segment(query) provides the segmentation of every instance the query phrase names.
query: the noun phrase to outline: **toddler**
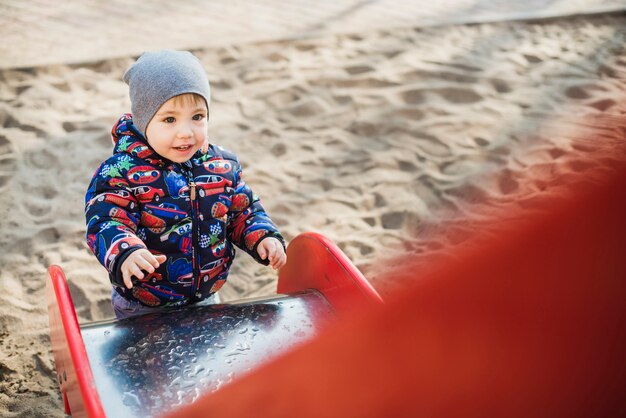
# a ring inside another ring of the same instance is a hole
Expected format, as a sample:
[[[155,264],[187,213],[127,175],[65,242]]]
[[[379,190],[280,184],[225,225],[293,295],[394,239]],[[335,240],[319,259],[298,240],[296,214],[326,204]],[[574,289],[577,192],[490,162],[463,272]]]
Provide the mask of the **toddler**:
[[[107,270],[113,287],[112,303],[117,318],[123,318],[168,307],[197,303],[214,295],[225,282],[235,254],[234,243],[260,263],[279,269],[286,263],[284,240],[257,197],[243,180],[240,164],[235,154],[207,141],[207,132],[210,98],[210,86],[205,72],[199,60],[189,52],[165,50],[145,53],[125,72],[124,80],[129,86],[132,114],[124,114],[111,130],[114,144],[113,155],[101,164],[93,176],[86,195],[87,242],[92,251]]]

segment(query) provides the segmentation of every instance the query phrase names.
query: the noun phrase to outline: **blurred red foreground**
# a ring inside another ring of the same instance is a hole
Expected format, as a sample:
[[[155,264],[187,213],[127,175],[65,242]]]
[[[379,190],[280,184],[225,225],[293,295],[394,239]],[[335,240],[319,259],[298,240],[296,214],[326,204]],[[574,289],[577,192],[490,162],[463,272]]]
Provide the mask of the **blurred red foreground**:
[[[360,309],[342,320],[316,340],[169,417],[223,417],[388,417],[409,416],[432,417],[585,417],[626,416],[626,230],[626,171],[620,170],[600,186],[578,190],[575,196],[535,218],[525,227],[494,240],[484,247],[461,254],[460,261],[431,273],[413,272],[414,284],[389,297],[384,307]]]

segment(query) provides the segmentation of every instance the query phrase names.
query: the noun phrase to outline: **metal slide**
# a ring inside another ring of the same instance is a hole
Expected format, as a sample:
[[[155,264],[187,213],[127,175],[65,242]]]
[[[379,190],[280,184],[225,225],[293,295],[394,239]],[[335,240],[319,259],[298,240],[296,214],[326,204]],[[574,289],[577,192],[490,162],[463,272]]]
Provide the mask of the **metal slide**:
[[[79,325],[64,273],[59,266],[50,266],[47,289],[52,349],[66,413],[76,417],[157,417],[196,400],[205,394],[215,392],[228,383],[318,334],[324,325],[353,306],[382,303],[380,296],[336,245],[320,234],[306,233],[294,238],[287,251],[289,263],[280,271],[277,296],[268,298],[245,300],[227,304],[188,307],[121,320],[110,320]]]

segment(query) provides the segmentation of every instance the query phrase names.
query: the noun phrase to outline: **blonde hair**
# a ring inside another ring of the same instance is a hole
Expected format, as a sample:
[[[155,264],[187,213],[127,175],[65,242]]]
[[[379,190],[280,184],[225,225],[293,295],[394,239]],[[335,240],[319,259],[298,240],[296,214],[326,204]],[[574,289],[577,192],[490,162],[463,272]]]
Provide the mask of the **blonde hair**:
[[[185,93],[173,97],[171,100],[175,106],[195,106],[202,105],[206,107],[208,113],[208,108],[207,104],[205,100],[201,95],[194,93]]]

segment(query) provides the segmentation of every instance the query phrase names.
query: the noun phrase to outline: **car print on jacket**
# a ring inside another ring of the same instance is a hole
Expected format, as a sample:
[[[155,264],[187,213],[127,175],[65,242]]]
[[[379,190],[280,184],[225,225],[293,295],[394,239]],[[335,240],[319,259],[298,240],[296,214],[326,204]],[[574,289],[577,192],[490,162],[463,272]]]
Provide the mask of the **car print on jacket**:
[[[127,181],[121,178],[111,178],[109,181],[110,186],[115,187],[128,187],[129,185]]]
[[[211,216],[214,218],[221,218],[227,214],[229,210],[231,199],[227,196],[220,196],[219,201],[213,203],[211,207]]]
[[[216,159],[212,159],[208,161],[203,164],[207,171],[214,174],[222,174],[229,173],[232,169],[233,165],[230,161],[217,158]]]
[[[153,153],[149,146],[145,145],[143,142],[133,142],[128,148],[127,151],[134,154],[138,157],[140,158],[144,158],[149,156]]]
[[[209,263],[203,266],[200,270],[200,275],[198,279],[197,287],[200,287],[201,281],[205,283],[214,278],[218,276],[223,270],[224,264],[229,260],[226,258],[220,258]],[[193,273],[189,273],[180,277],[178,283],[186,287],[191,286],[194,282],[194,277]]]
[[[134,298],[144,305],[154,307],[162,305],[162,300],[156,295],[152,293],[140,286],[134,286],[130,292]]]
[[[97,202],[102,202],[109,203],[116,206],[126,209],[135,209],[136,205],[135,200],[130,192],[126,190],[112,190],[112,191],[99,194],[92,198],[88,204],[92,205]]]
[[[131,219],[131,215],[126,211],[122,209],[117,207],[113,207],[109,212],[109,217],[113,220],[121,223],[125,225],[130,228],[134,227],[135,220]]]
[[[157,206],[150,204],[146,204],[144,207],[144,211],[150,214],[163,219],[169,219],[178,220],[183,218],[187,216],[187,213],[181,210],[177,205],[169,203],[162,203]]]
[[[216,257],[221,257],[225,254],[226,246],[225,242],[222,240],[211,246],[211,250],[213,255]]]
[[[98,167],[88,188],[85,199],[85,214],[87,222],[87,240],[89,247],[109,273],[109,277],[117,292],[129,300],[135,300],[147,306],[176,306],[208,297],[223,285],[226,280],[237,246],[264,265],[268,262],[259,258],[256,248],[261,240],[268,237],[275,237],[283,242],[282,237],[253,192],[241,178],[241,167],[236,156],[221,147],[210,145],[207,153],[198,152],[186,163],[174,163],[156,154],[132,123],[132,117],[126,113],[114,127],[112,133],[115,145],[113,154]],[[130,290],[123,285],[120,267],[126,256],[140,248],[148,248],[151,252],[165,255],[167,260]],[[190,185],[195,185],[196,192],[193,201]]]
[[[148,212],[144,211],[145,212],[141,212],[140,219],[140,225],[147,227],[150,231],[156,234],[162,233],[166,227],[166,221]]]
[[[157,180],[160,176],[160,172],[152,167],[148,166],[139,166],[131,168],[128,172],[128,178],[132,183],[139,184],[147,184],[152,183]]]
[[[163,280],[163,278],[161,274],[157,272],[153,272],[146,275],[142,278],[141,279],[137,279],[139,283],[140,282],[148,282],[154,284],[158,282]]]
[[[226,261],[226,258],[221,258],[211,262],[203,266],[200,270],[200,275],[199,279],[205,281],[205,282],[215,277],[222,271],[221,268]]]
[[[184,236],[190,233],[192,228],[192,221],[179,224],[173,226],[164,232],[160,237],[160,241],[165,241],[169,240],[172,241],[176,240],[176,235],[180,237]]]
[[[149,202],[153,201],[158,202],[161,198],[165,196],[164,191],[155,187],[143,186],[132,187],[131,189],[133,193],[140,202]]]
[[[234,211],[239,211],[243,210],[249,206],[250,200],[248,195],[244,193],[236,193],[232,198],[231,209]]]
[[[222,286],[226,283],[226,279],[217,279],[219,280],[215,281],[210,290],[211,293],[214,293],[220,290]]]
[[[220,176],[216,175],[203,175],[195,178],[195,181],[198,192],[201,198],[210,195],[219,194],[224,192],[226,187],[232,186],[232,181]]]
[[[142,284],[141,286],[152,294],[162,299],[166,299],[170,301],[175,301],[179,300],[184,299],[184,295],[177,293],[169,287],[162,285],[156,285]]]

